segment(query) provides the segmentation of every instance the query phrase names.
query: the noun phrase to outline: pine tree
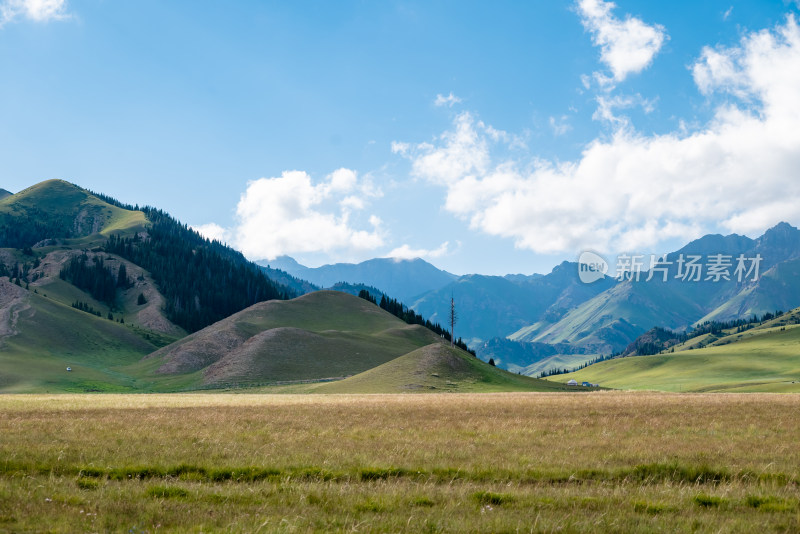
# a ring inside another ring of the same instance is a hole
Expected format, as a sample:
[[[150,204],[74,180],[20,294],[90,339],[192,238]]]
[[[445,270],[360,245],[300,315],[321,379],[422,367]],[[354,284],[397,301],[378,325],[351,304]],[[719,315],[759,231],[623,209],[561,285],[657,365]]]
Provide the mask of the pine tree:
[[[130,286],[130,282],[127,275],[127,271],[126,267],[124,263],[122,263],[119,268],[118,272],[117,283],[117,287],[125,289]]]

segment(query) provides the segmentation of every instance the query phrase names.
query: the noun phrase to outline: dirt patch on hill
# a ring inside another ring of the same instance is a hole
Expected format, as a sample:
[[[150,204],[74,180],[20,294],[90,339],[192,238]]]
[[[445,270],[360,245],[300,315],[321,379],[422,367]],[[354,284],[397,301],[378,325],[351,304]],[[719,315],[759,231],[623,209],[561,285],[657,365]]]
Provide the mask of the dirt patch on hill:
[[[28,292],[20,287],[10,282],[8,278],[4,277],[0,279],[0,346],[2,346],[3,339],[18,334],[18,321],[22,313],[32,309],[28,301]]]

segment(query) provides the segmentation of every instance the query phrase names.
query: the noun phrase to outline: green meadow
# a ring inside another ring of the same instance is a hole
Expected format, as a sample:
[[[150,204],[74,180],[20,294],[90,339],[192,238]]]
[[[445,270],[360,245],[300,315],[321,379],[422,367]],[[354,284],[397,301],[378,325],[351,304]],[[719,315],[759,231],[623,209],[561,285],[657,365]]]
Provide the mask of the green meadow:
[[[800,397],[764,394],[692,394],[595,392],[582,394],[538,393],[394,395],[264,395],[240,394],[116,395],[0,395],[0,532],[529,532],[797,532],[800,527],[800,428],[795,424]]]
[[[562,384],[573,377],[577,382],[588,381],[616,389],[642,389],[668,391],[723,392],[800,392],[800,327],[794,325],[765,327],[754,331],[730,335],[716,341],[710,347],[694,348],[701,340],[691,340],[687,346],[679,346],[674,353],[621,358],[599,363],[574,373],[549,378]]]

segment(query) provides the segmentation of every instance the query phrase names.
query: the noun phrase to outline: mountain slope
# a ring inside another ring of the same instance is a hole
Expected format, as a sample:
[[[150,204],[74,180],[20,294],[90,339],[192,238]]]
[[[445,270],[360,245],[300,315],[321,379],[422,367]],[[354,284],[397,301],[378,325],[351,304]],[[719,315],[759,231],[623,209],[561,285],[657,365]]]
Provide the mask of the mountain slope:
[[[30,247],[46,239],[71,238],[80,238],[97,234],[107,236],[114,232],[132,232],[143,229],[147,221],[143,212],[135,210],[128,210],[109,204],[89,192],[62,180],[47,180],[0,200],[0,248],[17,248]]]
[[[146,271],[155,282],[161,297],[163,314],[170,322],[188,331],[195,331],[257,302],[294,295],[291,290],[270,280],[261,268],[246,260],[242,254],[219,243],[209,241],[160,210],[148,207],[139,210],[98,193],[93,193],[62,180],[50,180],[33,186],[0,201],[0,275],[19,277],[25,283],[39,280],[35,275],[60,276],[60,272],[34,272],[39,264],[61,263],[66,249],[90,262],[74,271],[67,279],[86,289],[91,289],[91,278],[117,279],[119,272],[114,268],[107,277],[103,268],[96,269],[97,265],[109,258],[126,266],[135,265]],[[102,299],[113,312],[116,307],[113,288],[107,286]],[[96,299],[99,292],[89,290]],[[121,281],[119,287],[131,285]]]
[[[291,291],[272,282],[260,268],[232,249],[207,240],[155,207],[139,209],[60,180],[49,180],[0,200],[0,278],[7,290],[24,292],[0,307],[0,327],[6,348],[0,354],[0,381],[34,389],[50,383],[61,389],[83,383],[88,368],[94,369],[96,383],[115,388],[156,389],[183,387],[195,378],[155,376],[141,382],[152,371],[146,367],[122,370],[160,347],[257,302],[287,296]],[[32,370],[47,360],[58,373],[57,381],[26,374],[18,363],[24,361]],[[23,317],[13,310],[25,301]],[[110,355],[108,362],[92,355]],[[67,365],[76,369],[64,376]],[[56,333],[64,331],[63,340]]]
[[[149,362],[157,362],[156,375],[174,375],[198,373],[198,386],[244,385],[284,381],[310,380],[346,376],[359,373],[426,345],[440,341],[439,337],[423,327],[408,325],[364,299],[336,291],[319,291],[288,301],[272,301],[257,304],[158,351],[148,357]]]
[[[800,322],[800,309],[790,314],[743,333],[734,333],[715,341],[713,345],[700,349],[675,347],[675,352],[650,356],[635,356],[615,359],[595,364],[572,374],[554,376],[550,379],[562,383],[570,379],[595,382],[608,387],[623,389],[648,389],[672,391],[755,391],[800,392],[800,325],[790,323]],[[791,316],[795,319],[786,323]]]
[[[479,346],[476,351],[480,358],[486,361],[493,359],[497,365],[514,373],[519,373],[529,376],[534,376],[542,372],[556,368],[561,369],[571,369],[597,356],[588,349],[567,343],[552,344],[535,342],[522,342],[496,337]]]
[[[71,391],[126,391],[136,388],[136,379],[121,369],[134,363],[160,346],[174,339],[140,330],[83,312],[38,293],[24,289],[0,277],[0,392]]]
[[[590,285],[579,283],[577,263],[563,262],[546,275],[528,277],[517,275],[503,277],[479,275],[466,275],[438,290],[427,293],[413,303],[412,308],[432,320],[446,324],[449,312],[451,294],[455,299],[459,318],[456,327],[457,335],[474,344],[496,337],[505,337],[524,327],[536,322],[547,324],[558,321],[569,310],[613,285],[613,280],[608,278]]]
[[[298,296],[322,289],[307,281],[297,278],[284,271],[268,267],[259,266],[269,278],[275,282],[288,288],[294,292]]]
[[[663,283],[660,272],[648,283],[646,272],[639,281],[632,280],[624,281],[580,305],[554,324],[541,326],[535,325],[521,329],[510,336],[512,340],[554,343],[567,342],[608,354],[622,350],[639,335],[653,327],[660,327],[680,331],[694,324],[708,320],[726,321],[754,314],[760,315],[780,309],[789,309],[800,305],[800,230],[781,222],[756,240],[734,234],[729,236],[707,235],[668,255],[668,279]],[[703,271],[700,282],[688,281],[677,277],[680,257],[699,256],[704,265],[711,256],[718,254],[728,255],[731,261],[730,280],[707,280],[707,271]],[[762,257],[758,281],[744,276],[740,282],[734,274],[738,255],[748,258]]]
[[[421,259],[407,260],[388,258],[377,258],[357,264],[340,263],[312,268],[302,266],[290,257],[284,256],[268,262],[261,262],[259,264],[284,271],[296,277],[310,282],[320,287],[328,288],[339,282],[372,286],[404,302],[410,302],[412,298],[432,290],[438,289],[457,278],[456,276],[439,269]]]
[[[344,380],[312,386],[307,391],[318,393],[372,393],[435,392],[490,392],[513,391],[558,391],[567,389],[562,385],[510,373],[492,366],[458,349],[439,342],[420,348],[381,365]]]
[[[13,194],[13,193],[4,189],[0,188],[0,200],[4,199],[4,198]]]

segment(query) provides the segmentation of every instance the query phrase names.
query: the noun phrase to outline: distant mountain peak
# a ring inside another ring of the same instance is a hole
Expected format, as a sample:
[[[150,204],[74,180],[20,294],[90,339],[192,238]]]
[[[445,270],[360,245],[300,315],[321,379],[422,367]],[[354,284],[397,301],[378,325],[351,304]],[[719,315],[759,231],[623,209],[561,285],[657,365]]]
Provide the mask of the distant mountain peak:
[[[389,257],[385,258],[376,258],[381,259],[389,260],[395,263],[420,264],[432,265],[427,261],[420,257],[409,258],[395,257]]]
[[[567,270],[571,270],[577,273],[578,267],[578,262],[572,262],[565,260],[559,264],[553,267],[551,273],[561,272]]]
[[[772,231],[797,231],[799,229],[784,221],[782,221],[777,224],[771,228],[766,231],[765,234]]]
[[[286,271],[286,266],[304,267],[293,258],[287,255],[282,255],[270,260],[260,260],[256,262],[260,265],[265,266],[269,266],[273,268],[280,269]]]
[[[760,240],[767,240],[774,239],[796,238],[800,233],[799,229],[786,222],[781,222],[765,231]]]
[[[764,256],[768,265],[783,260],[793,258],[800,257],[800,230],[784,221],[767,230],[761,237],[756,240],[756,251],[760,254]]]

